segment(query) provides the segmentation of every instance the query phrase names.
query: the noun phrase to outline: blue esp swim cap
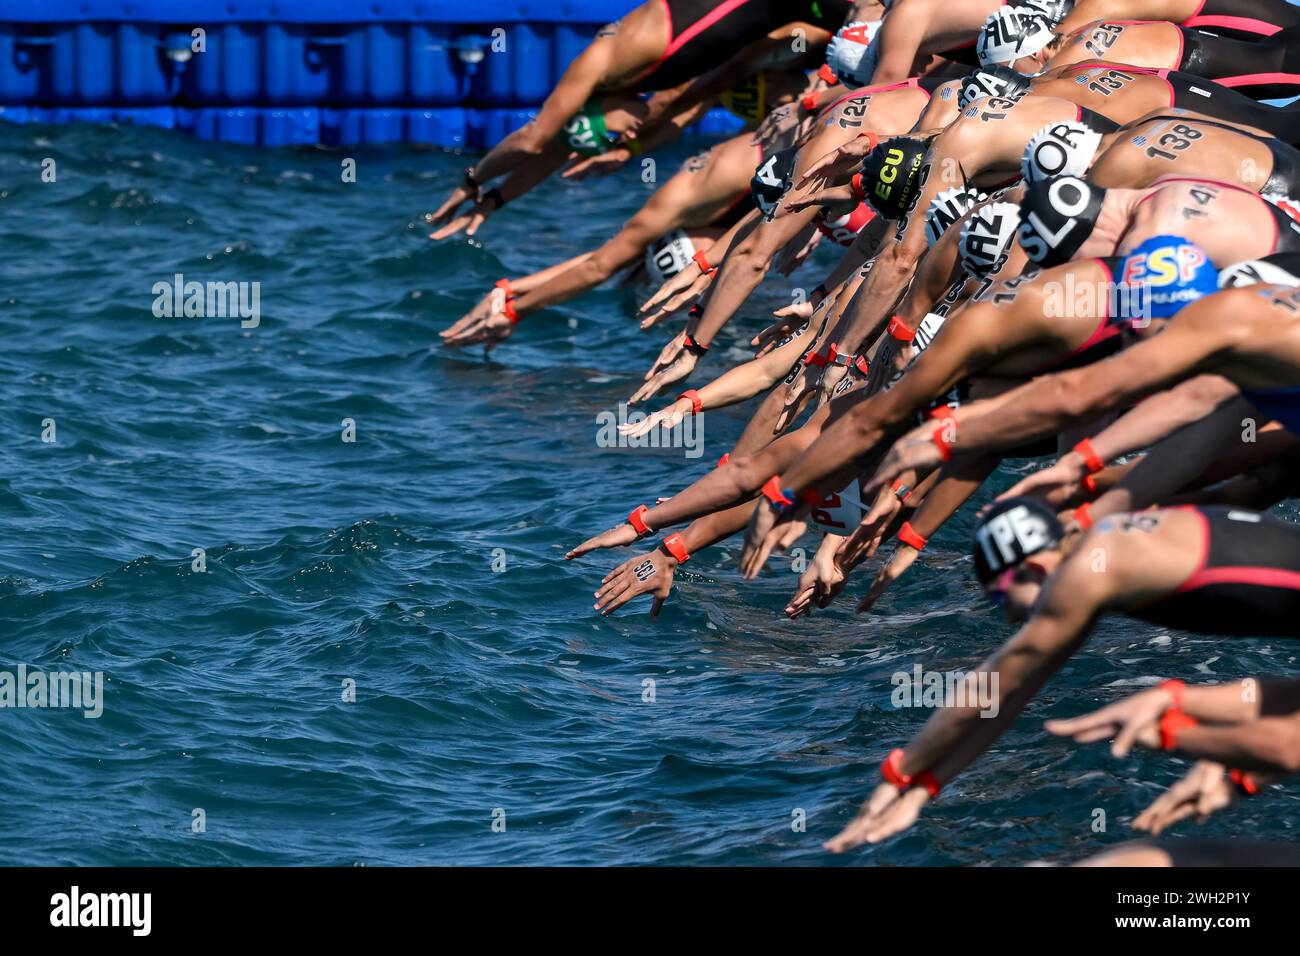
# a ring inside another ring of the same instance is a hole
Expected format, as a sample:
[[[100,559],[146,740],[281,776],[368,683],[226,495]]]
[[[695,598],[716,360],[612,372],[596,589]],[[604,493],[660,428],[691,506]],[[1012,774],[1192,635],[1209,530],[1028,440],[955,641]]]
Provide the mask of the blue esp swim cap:
[[[1187,239],[1173,235],[1159,235],[1146,240],[1121,259],[1115,278],[1128,292],[1124,318],[1132,320],[1151,318],[1172,318],[1183,307],[1218,290],[1218,271],[1203,248]]]

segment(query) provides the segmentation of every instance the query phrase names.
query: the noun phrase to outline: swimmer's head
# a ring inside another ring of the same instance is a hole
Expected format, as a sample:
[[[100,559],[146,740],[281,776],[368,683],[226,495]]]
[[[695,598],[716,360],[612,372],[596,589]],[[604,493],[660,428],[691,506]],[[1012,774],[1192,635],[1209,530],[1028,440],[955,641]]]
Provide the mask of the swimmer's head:
[[[972,277],[982,279],[1000,269],[1015,241],[1020,215],[1020,207],[1008,202],[990,202],[976,208],[970,213],[962,227],[958,246],[959,256],[963,269]]]
[[[975,527],[973,556],[976,575],[991,600],[998,604],[1011,621],[1022,620],[1028,616],[1037,600],[1043,584],[1059,563],[1061,542],[1064,530],[1056,514],[1038,499],[1018,497],[996,503],[980,516]]]
[[[958,187],[942,190],[931,202],[926,213],[926,233],[928,246],[933,247],[950,227],[964,216],[982,198],[976,190]]]
[[[979,67],[962,79],[958,99],[959,109],[964,109],[967,105],[975,100],[986,97],[998,97],[1012,101],[1017,101],[1032,90],[1030,82],[1026,77],[1006,66],[995,65],[986,67]]]
[[[875,71],[877,58],[872,43],[883,21],[864,22],[856,21],[843,26],[828,43],[826,54],[826,62],[837,78],[848,87],[853,88],[869,85]]]
[[[864,159],[861,169],[861,182],[867,200],[882,215],[896,220],[910,212],[923,187],[927,167],[922,165],[929,146],[927,141],[916,137],[900,136],[879,143]]]
[[[691,263],[694,255],[699,251],[689,235],[681,229],[675,229],[647,247],[645,255],[645,269],[652,283],[661,285]]]
[[[982,66],[1004,65],[1024,75],[1033,76],[1042,72],[1048,53],[1047,48],[1054,38],[1053,32],[1045,19],[1030,7],[1004,7],[989,15],[977,40],[976,49]]]
[[[597,156],[607,152],[624,132],[635,127],[648,115],[648,105],[643,101],[634,97],[618,96],[607,96],[598,99],[592,97],[562,128],[556,138],[569,149],[585,157]]]
[[[1031,261],[1044,266],[1054,266],[1073,259],[1094,228],[1101,211],[1106,191],[1075,176],[1060,176],[1028,185],[1020,205],[1021,219],[1018,239]]]
[[[791,186],[799,148],[795,145],[771,154],[757,168],[751,180],[751,195],[756,206],[769,221],[774,217],[782,197]]]
[[[1082,177],[1088,170],[1101,142],[1102,135],[1081,122],[1070,121],[1047,125],[1028,142],[1021,161],[1021,175],[1026,183],[1034,183],[1060,175]]]
[[[1299,252],[1278,253],[1259,259],[1240,262],[1223,269],[1219,276],[1219,285],[1221,289],[1234,288],[1257,284],[1277,284],[1295,287],[1300,285],[1300,251]]]
[[[1119,261],[1114,279],[1123,294],[1116,297],[1118,308],[1114,320],[1131,322],[1140,327],[1151,319],[1169,319],[1184,307],[1219,290],[1218,273],[1205,249],[1184,237],[1173,235],[1158,235],[1145,240]]]

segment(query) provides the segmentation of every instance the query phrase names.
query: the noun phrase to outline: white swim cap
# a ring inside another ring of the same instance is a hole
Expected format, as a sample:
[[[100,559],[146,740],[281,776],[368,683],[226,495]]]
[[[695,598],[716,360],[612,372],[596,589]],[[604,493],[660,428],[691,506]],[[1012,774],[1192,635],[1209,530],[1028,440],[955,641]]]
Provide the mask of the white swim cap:
[[[974,190],[957,187],[943,190],[931,202],[926,213],[926,233],[928,246],[932,247],[942,236],[946,230],[963,216],[975,205],[979,198]]]
[[[959,244],[959,255],[963,267],[968,274],[976,278],[984,278],[999,268],[1015,240],[1020,219],[1020,209],[1016,204],[1007,202],[994,202],[983,205],[970,214],[962,228]]]
[[[868,85],[875,71],[876,57],[872,42],[883,21],[855,21],[841,28],[829,42],[826,53],[826,63],[845,86],[858,87]]]
[[[1049,125],[1040,130],[1027,144],[1021,163],[1021,174],[1026,183],[1034,183],[1059,175],[1084,177],[1098,149],[1102,135],[1081,122],[1069,121]]]
[[[652,281],[661,284],[675,275],[691,263],[696,251],[691,239],[684,231],[677,229],[667,234],[656,243],[647,246],[645,256],[645,268]]]
[[[1020,58],[1038,53],[1055,38],[1045,19],[1030,7],[1004,7],[987,18],[982,32],[977,39],[977,54],[982,65],[1010,64]]]

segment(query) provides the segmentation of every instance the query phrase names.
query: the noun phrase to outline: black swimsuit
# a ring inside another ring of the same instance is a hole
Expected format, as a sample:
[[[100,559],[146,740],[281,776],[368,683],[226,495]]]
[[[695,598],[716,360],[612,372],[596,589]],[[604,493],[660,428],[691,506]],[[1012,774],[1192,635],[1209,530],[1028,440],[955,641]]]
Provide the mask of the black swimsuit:
[[[739,49],[787,23],[806,22],[835,32],[844,22],[853,6],[850,0],[696,0],[662,0],[666,7],[670,22],[670,39],[663,55],[638,81],[638,87],[644,90],[661,90],[670,88],[710,71],[729,59]]]
[[[1269,200],[1300,197],[1300,149],[1275,137],[1259,135],[1223,122],[1195,117],[1187,117],[1174,114],[1162,114],[1144,118],[1143,123],[1165,120],[1191,123],[1220,129],[1250,138],[1264,145],[1270,152],[1272,159],[1272,168],[1269,178],[1260,191],[1260,195]]]
[[[1198,27],[1227,36],[1247,40],[1270,36],[1287,27],[1300,24],[1300,8],[1284,0],[1206,0],[1197,12],[1182,22],[1184,27]]]
[[[1184,46],[1178,69],[1206,78],[1260,100],[1290,97],[1300,94],[1300,24],[1285,29],[1267,38],[1251,42],[1226,38],[1204,31],[1179,27]]]
[[[1232,508],[1208,507],[1185,509],[1203,518],[1204,538],[1200,566],[1168,596],[1128,612],[1132,616],[1160,625],[1198,632],[1248,636],[1300,636],[1300,526],[1269,516]]]

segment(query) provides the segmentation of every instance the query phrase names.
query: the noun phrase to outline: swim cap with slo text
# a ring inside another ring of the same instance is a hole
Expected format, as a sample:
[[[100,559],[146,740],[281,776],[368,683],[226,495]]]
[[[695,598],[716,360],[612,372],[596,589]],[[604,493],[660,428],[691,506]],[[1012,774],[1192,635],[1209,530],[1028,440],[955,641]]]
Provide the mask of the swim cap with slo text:
[[[1021,203],[1020,243],[1032,261],[1045,266],[1053,266],[1070,260],[1091,233],[1102,208],[1105,190],[1074,176],[1060,176],[1028,185]]]

